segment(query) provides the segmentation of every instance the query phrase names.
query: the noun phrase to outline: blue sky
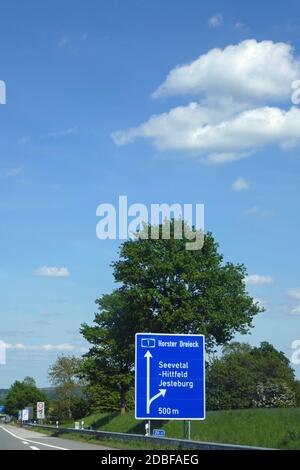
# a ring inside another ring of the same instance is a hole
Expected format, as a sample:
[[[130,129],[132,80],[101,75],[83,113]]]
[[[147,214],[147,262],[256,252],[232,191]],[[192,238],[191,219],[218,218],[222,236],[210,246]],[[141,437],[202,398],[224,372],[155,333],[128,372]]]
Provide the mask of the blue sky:
[[[226,260],[245,263],[249,274],[249,292],[265,305],[266,312],[257,317],[252,335],[242,338],[255,345],[266,339],[292,357],[291,343],[299,338],[300,300],[299,235],[300,169],[298,113],[300,106],[293,106],[290,99],[292,79],[300,79],[300,1],[258,2],[172,0],[126,1],[20,1],[10,0],[0,2],[2,23],[0,33],[0,80],[6,81],[6,105],[0,105],[0,326],[0,339],[9,345],[6,366],[0,365],[0,389],[27,375],[35,376],[40,386],[47,385],[47,369],[59,352],[80,354],[86,346],[78,332],[81,321],[91,322],[95,311],[94,300],[114,287],[109,263],[117,257],[118,241],[101,241],[96,238],[96,207],[103,202],[117,204],[119,195],[127,195],[130,203],[205,203],[205,227],[214,233]],[[209,133],[201,135],[202,107]],[[197,135],[193,149],[188,148],[191,136]],[[194,82],[186,82],[186,73],[191,72]],[[215,48],[219,49],[219,58],[211,57]],[[44,267],[58,268],[53,271],[37,271]],[[207,113],[212,113],[211,121],[206,121]],[[300,365],[294,368],[300,377]],[[178,134],[176,125],[185,132]]]

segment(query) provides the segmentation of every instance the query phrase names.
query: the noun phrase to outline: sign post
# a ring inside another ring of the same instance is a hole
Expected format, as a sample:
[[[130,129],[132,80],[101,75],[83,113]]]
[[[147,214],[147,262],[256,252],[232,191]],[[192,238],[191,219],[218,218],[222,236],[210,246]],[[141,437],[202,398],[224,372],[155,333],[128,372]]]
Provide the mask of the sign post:
[[[205,420],[205,341],[203,335],[160,334],[143,333],[136,333],[135,388],[135,419],[158,420]]]
[[[191,438],[191,422],[190,420],[186,421],[185,419],[184,424],[184,438],[190,440]]]

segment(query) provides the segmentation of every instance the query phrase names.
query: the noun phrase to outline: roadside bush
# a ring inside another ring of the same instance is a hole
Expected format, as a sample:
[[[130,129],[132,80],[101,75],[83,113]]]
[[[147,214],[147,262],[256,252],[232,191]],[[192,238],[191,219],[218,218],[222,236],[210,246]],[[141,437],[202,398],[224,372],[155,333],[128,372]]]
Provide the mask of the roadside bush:
[[[270,344],[266,342],[261,343],[260,347],[252,347],[247,344],[234,342],[224,348],[222,357],[216,358],[207,366],[206,383],[207,409],[212,410],[237,409],[259,407],[292,407],[300,404],[300,383],[295,380],[294,372],[289,361],[282,352],[278,351]]]
[[[286,384],[282,383],[271,383],[263,384],[261,383],[257,385],[256,391],[256,395],[253,400],[253,407],[276,408],[280,408],[295,407],[296,405],[295,394]]]

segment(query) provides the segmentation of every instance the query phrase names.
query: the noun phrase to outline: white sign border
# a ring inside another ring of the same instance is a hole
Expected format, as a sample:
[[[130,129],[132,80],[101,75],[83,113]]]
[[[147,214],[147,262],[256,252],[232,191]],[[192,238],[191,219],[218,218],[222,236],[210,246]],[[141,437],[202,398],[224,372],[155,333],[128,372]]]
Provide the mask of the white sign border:
[[[152,333],[148,332],[144,333],[140,332],[135,334],[135,420],[160,421],[202,421],[206,419],[206,386],[205,365],[206,361],[205,342],[205,335],[201,334],[163,333]],[[175,418],[171,417],[157,418],[158,417],[153,418],[148,416],[144,417],[137,417],[137,370],[136,366],[137,362],[137,339],[139,335],[147,336],[145,335],[154,336],[152,335],[159,336],[182,336],[186,337],[188,336],[199,337],[203,337],[203,371],[204,391],[203,395],[204,401],[204,416],[200,418],[187,418],[189,417],[181,418]]]

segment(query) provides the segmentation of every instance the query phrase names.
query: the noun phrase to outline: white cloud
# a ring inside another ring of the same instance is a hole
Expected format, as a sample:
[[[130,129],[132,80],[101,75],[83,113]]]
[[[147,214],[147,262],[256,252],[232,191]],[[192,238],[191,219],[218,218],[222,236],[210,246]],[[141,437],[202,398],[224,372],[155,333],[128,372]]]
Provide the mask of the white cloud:
[[[233,182],[232,187],[233,190],[238,192],[241,191],[248,190],[250,186],[249,182],[244,178],[243,177],[239,177]]]
[[[300,305],[292,309],[291,314],[296,315],[300,315]]]
[[[29,143],[30,143],[31,139],[30,137],[26,136],[19,138],[17,142],[18,142],[19,145],[25,145]]]
[[[120,146],[134,142],[138,138],[146,138],[151,140],[159,150],[175,150],[196,155],[202,161],[215,164],[228,162],[247,157],[261,149],[274,144],[286,149],[300,144],[300,109],[294,106],[290,107],[291,85],[294,80],[300,77],[300,60],[296,57],[293,49],[289,44],[266,41],[247,40],[233,46],[229,46],[224,49],[214,49],[188,64],[177,67],[171,70],[164,83],[154,92],[153,97],[192,94],[198,97],[199,101],[176,107],[162,114],[154,115],[147,121],[130,129],[113,133],[112,137],[116,145]],[[289,109],[279,108],[277,103],[289,100]]]
[[[76,349],[77,348],[73,345],[66,343],[58,344],[54,344],[32,345],[27,345],[20,343],[13,344],[7,343],[5,343],[5,348],[8,349],[12,350],[35,351],[72,351]]]
[[[297,288],[292,288],[288,289],[288,295],[291,299],[299,301],[300,299],[300,289],[299,287]],[[291,311],[290,313],[293,315],[300,315],[300,305],[296,305]]]
[[[237,21],[234,26],[236,30],[237,29],[243,29],[244,25],[242,22],[238,21]]]
[[[222,14],[218,13],[219,14],[216,14],[210,18],[209,18],[208,22],[209,26],[213,27],[214,28],[220,27],[223,23],[224,20]]]
[[[246,277],[246,284],[249,285],[258,285],[269,284],[273,282],[273,280],[271,276],[267,276],[255,274],[254,274]]]
[[[261,218],[267,218],[272,216],[273,214],[274,213],[270,210],[262,209],[254,205],[247,211],[248,214]]]
[[[6,172],[5,177],[8,178],[14,177],[21,173],[22,169],[22,167],[15,167],[10,169]]]
[[[58,45],[60,48],[64,47],[70,44],[72,40],[72,36],[69,35],[69,36],[66,35],[62,37],[59,42]]]
[[[78,128],[76,127],[70,127],[72,128],[68,128],[61,131],[52,132],[47,135],[47,137],[49,137],[55,139],[62,137],[63,137],[76,134],[78,130]]]
[[[54,278],[61,277],[69,277],[70,273],[67,267],[52,267],[44,266],[35,270],[33,274],[38,277],[56,277]]]
[[[239,21],[237,21],[234,26],[235,29],[241,31],[245,33],[249,31],[249,28],[243,23]]]
[[[61,49],[66,50],[72,53],[76,53],[80,51],[80,46],[87,41],[88,37],[87,33],[82,33],[82,34],[74,36],[70,35],[65,35],[60,39],[58,43],[58,47]]]
[[[242,111],[234,116],[217,122],[217,112],[202,107],[196,103],[191,103],[187,106],[176,107],[167,113],[153,116],[145,123],[136,128],[124,132],[120,131],[112,135],[114,142],[119,146],[134,142],[139,137],[149,138],[153,140],[156,147],[163,150],[174,150],[189,151],[203,154],[202,160],[214,164],[232,161],[246,157],[255,150],[276,143],[283,147],[291,143],[295,144],[300,142],[300,109],[293,107],[287,111],[272,107],[265,107]]]
[[[293,48],[290,44],[267,41],[258,42],[254,39],[243,41],[236,45],[231,45],[221,49],[213,49],[190,63],[176,67],[170,71],[164,83],[155,91],[153,96],[157,98],[164,95],[177,95],[188,94],[199,95],[203,94],[210,95],[232,96],[235,100],[243,100],[247,102],[251,100],[259,101],[272,99],[276,100],[289,98],[291,94],[291,83],[300,77],[300,60],[295,57]]]
[[[290,288],[288,291],[288,293],[289,297],[293,299],[300,300],[300,288]]]

